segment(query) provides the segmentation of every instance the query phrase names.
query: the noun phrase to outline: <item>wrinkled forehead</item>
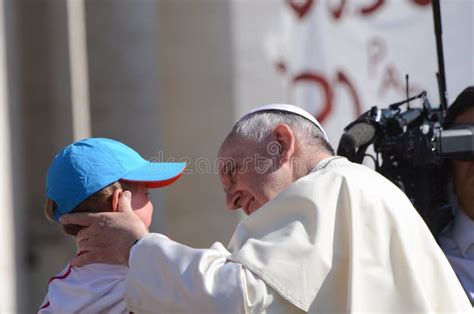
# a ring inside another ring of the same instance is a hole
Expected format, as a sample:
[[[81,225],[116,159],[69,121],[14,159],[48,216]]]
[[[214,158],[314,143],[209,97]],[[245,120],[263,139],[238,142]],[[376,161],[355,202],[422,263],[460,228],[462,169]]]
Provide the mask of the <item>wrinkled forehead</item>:
[[[219,150],[218,153],[218,157],[225,158],[235,158],[241,156],[243,153],[242,149],[243,150],[249,149],[250,146],[252,146],[250,142],[245,140],[238,137],[236,137],[228,136],[221,145]]]
[[[218,155],[218,170],[221,171],[224,166],[228,167],[232,164],[238,163],[245,158],[254,154],[257,152],[257,146],[255,143],[236,138],[227,138],[222,144],[219,150]]]
[[[219,150],[218,154],[218,158],[224,161],[226,160],[235,159],[233,160],[238,159],[243,157],[243,153],[242,149],[245,149],[245,145],[240,141],[232,140],[228,141],[227,138],[222,144]]]

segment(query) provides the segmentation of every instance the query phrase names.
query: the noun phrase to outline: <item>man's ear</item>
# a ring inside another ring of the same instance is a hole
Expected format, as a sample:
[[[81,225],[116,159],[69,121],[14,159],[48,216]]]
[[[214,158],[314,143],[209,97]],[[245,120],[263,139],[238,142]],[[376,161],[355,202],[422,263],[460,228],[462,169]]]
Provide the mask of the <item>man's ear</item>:
[[[279,124],[273,129],[274,136],[280,147],[279,156],[280,154],[280,163],[283,164],[289,161],[293,155],[295,150],[295,137],[293,132],[289,126],[285,124]]]
[[[122,189],[116,189],[113,194],[112,197],[112,212],[117,212],[118,210],[119,199],[123,191]]]

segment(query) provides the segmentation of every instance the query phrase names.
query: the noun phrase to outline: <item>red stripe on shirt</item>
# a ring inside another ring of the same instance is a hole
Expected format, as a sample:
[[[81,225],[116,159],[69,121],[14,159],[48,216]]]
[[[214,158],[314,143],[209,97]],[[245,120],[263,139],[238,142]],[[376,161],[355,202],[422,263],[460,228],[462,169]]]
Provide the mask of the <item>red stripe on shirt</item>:
[[[72,270],[72,266],[69,266],[67,271],[62,275],[58,276],[55,276],[49,279],[48,284],[49,284],[54,280],[59,279],[63,279],[67,278],[70,274]]]
[[[70,264],[66,272],[62,275],[54,276],[49,279],[48,284],[49,285],[52,281],[57,279],[61,280],[66,278],[70,275],[72,270],[72,266]],[[41,307],[40,308],[39,310],[41,310],[50,306],[50,302],[49,301]],[[77,252],[76,256],[79,256],[83,254],[89,252],[87,251],[83,251],[78,253]]]
[[[39,311],[48,307],[49,307],[50,303],[49,300],[48,302],[41,307],[40,307]]]

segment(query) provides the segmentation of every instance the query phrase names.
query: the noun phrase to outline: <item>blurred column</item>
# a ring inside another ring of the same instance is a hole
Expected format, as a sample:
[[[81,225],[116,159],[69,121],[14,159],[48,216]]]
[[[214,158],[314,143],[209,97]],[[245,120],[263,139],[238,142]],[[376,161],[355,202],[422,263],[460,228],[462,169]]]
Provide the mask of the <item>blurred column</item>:
[[[89,83],[91,122],[91,134],[95,137],[109,137],[123,142],[138,151],[144,158],[154,160],[160,158],[160,143],[162,135],[159,131],[160,119],[159,115],[158,84],[158,43],[157,26],[158,20],[157,1],[143,0],[86,0],[85,5],[85,10]],[[156,230],[164,222],[161,211],[163,210],[161,194],[159,190],[150,192],[150,197],[156,208],[151,230]]]
[[[10,123],[10,149],[4,152],[11,156],[12,186],[15,227],[16,274],[18,302],[17,313],[34,313],[40,305],[45,295],[49,278],[63,269],[70,257],[74,255],[75,247],[73,240],[63,235],[58,225],[48,221],[43,213],[43,205],[45,201],[45,177],[50,162],[58,150],[73,140],[68,38],[66,2],[53,0],[4,0],[6,39],[6,64],[8,79],[8,116],[1,115]]]
[[[68,29],[69,51],[69,58],[71,77],[71,89],[72,95],[71,99],[72,107],[72,114],[74,138],[75,141],[91,136],[89,100],[89,82],[88,73],[87,44],[86,27],[84,0],[67,0],[67,13]]]
[[[0,187],[1,185],[0,194],[0,250],[2,254],[0,261],[0,313],[16,313],[16,275],[14,241],[14,223],[13,212],[12,189],[12,178],[10,157],[10,128],[8,109],[6,61],[5,51],[6,43],[4,9],[4,1],[0,0]]]
[[[231,1],[207,0],[197,1],[175,0],[161,0],[159,4],[158,35],[160,47],[159,54],[160,78],[158,87],[160,91],[159,125],[162,138],[162,149],[166,158],[187,158],[189,174],[185,175],[175,184],[165,190],[164,224],[162,230],[173,239],[198,247],[208,246],[215,241],[220,241],[226,244],[240,218],[238,214],[226,209],[225,199],[214,164],[217,153],[221,143],[234,122],[234,99],[233,80],[235,75],[231,8]]]

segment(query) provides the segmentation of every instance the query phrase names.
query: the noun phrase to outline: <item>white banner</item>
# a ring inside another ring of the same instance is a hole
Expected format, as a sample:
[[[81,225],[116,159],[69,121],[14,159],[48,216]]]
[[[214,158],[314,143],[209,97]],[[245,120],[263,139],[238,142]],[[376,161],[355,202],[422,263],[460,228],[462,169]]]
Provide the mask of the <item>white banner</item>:
[[[360,114],[373,106],[383,107],[406,98],[406,75],[409,74],[409,91],[410,97],[426,89],[432,106],[437,107],[440,103],[436,75],[438,68],[432,8],[430,0],[360,0],[356,1],[342,0],[289,0],[281,2],[281,21],[275,32],[268,36],[266,46],[271,59],[281,75],[285,76],[289,102],[301,106],[316,116],[323,124],[333,145],[337,147],[343,128]],[[473,0],[442,1],[442,6],[446,67],[448,79],[448,92],[454,92],[449,99],[450,103],[464,87],[473,83]],[[452,73],[450,67],[465,70]]]

